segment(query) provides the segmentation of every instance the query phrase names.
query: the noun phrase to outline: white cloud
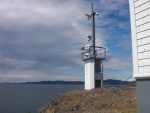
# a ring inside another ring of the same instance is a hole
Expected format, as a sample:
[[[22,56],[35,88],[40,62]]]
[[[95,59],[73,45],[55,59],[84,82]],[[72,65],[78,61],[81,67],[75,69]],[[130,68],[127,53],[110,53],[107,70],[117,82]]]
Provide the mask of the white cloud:
[[[0,59],[4,59],[0,61],[0,65],[2,66],[7,65],[12,66],[12,69],[14,67],[18,69],[23,69],[21,68],[25,69],[28,68],[28,69],[34,64],[36,63],[33,61],[29,61],[21,60],[6,58],[3,57],[1,58]]]
[[[30,78],[24,80],[32,80],[30,79],[37,80],[42,79],[44,73],[44,78],[54,78],[58,79],[57,75],[58,76],[62,76],[65,80],[68,72],[84,65],[80,59],[80,47],[84,45],[88,31],[87,23],[85,14],[87,10],[86,1],[82,1],[80,0],[76,1],[72,0],[66,1],[57,0],[59,1],[53,0],[49,1],[45,0],[29,0],[31,1],[25,0],[6,0],[4,1],[0,0],[1,5],[0,8],[0,18],[1,16],[0,25],[0,46],[1,58],[0,67],[4,67],[0,71],[1,75],[5,75],[6,78],[11,77],[6,75],[12,75],[11,78],[15,77],[14,78],[14,82],[18,75],[18,80],[24,79],[24,75],[30,76]],[[75,76],[76,71],[71,73],[69,78],[79,78]],[[81,75],[82,71],[77,74]],[[55,75],[54,77],[51,75]]]
[[[131,65],[132,60],[130,56],[126,56],[127,58],[113,57],[109,59],[108,60],[105,65],[107,69],[111,69],[112,71],[112,69],[115,70],[128,70],[132,68],[132,63]],[[121,60],[124,59],[126,60]]]
[[[120,40],[118,44],[115,46],[123,48],[127,50],[127,49],[130,50],[131,50],[132,47],[131,42],[131,37],[128,33],[128,35],[124,35],[120,38],[122,38],[122,40]]]
[[[38,80],[45,78],[47,78],[50,80],[59,79],[63,79],[69,80],[74,79],[79,80],[79,79],[83,80],[84,70],[83,71],[84,63],[80,59],[80,47],[85,45],[87,43],[86,39],[86,35],[91,33],[87,30],[90,29],[89,23],[84,13],[90,12],[90,2],[83,0],[4,0],[0,0],[0,50],[0,67],[4,67],[0,69],[0,75],[3,75],[3,82],[5,77],[8,79],[5,81],[22,81],[21,78],[27,81]],[[111,11],[119,11],[118,15],[121,15],[124,9],[120,7],[127,5],[127,1],[107,0],[102,0],[98,2],[101,4],[94,4],[96,10],[100,8],[103,10],[98,18],[96,16],[96,26],[97,24],[96,33],[96,44],[99,46],[106,46],[107,40],[111,34],[107,33],[106,29],[102,30],[101,26],[105,26],[110,24],[114,24],[113,30],[117,24],[121,29],[125,29],[124,22],[123,24],[119,22],[115,19],[105,18],[105,14],[111,13]],[[106,64],[106,68],[111,69],[117,69],[117,65],[118,67],[122,59],[114,58]],[[118,69],[122,70],[125,65]],[[122,41],[119,42],[123,43]]]
[[[126,16],[128,8],[127,10],[126,7],[127,6],[129,2],[126,0],[99,0],[100,5],[102,10],[106,11],[106,13],[111,13],[113,11],[117,11],[115,12],[122,16]]]
[[[53,25],[61,23],[61,24],[66,21],[68,24],[73,23],[77,21],[82,21],[80,20],[84,18],[83,12],[84,14],[86,7],[85,3],[87,2],[79,1],[74,1],[72,0],[68,1],[60,2],[60,0],[56,1],[57,0],[46,1],[48,0],[29,0],[31,1],[25,0],[4,0],[6,1],[1,0],[0,2],[1,6],[0,7],[1,16],[1,20],[9,22],[7,21],[15,22],[18,24],[19,22],[23,24],[27,23],[31,24],[32,23],[40,23],[48,25]]]

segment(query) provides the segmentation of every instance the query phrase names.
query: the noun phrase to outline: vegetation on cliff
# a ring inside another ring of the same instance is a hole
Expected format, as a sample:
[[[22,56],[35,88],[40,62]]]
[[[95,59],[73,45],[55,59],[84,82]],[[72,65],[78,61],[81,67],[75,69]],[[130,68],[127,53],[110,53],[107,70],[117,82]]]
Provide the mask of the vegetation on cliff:
[[[136,113],[136,88],[134,87],[122,87],[118,88],[112,87],[106,88],[99,88],[87,91],[85,90],[81,91],[77,91],[69,92],[65,94],[61,95],[58,95],[55,99],[51,100],[43,107],[39,110],[39,113]]]

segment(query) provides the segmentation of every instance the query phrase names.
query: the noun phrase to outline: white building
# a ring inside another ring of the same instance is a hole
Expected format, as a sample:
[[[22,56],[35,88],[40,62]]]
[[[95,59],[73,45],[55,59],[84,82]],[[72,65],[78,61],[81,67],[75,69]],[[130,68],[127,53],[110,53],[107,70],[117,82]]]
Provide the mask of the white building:
[[[103,60],[105,60],[106,56],[106,49],[103,47],[99,47],[95,46],[96,55],[95,57],[91,57],[91,54],[92,46],[88,45],[84,46],[86,47],[82,47],[83,52],[82,53],[83,57],[82,55],[82,59],[85,63],[85,88],[86,90],[90,90],[94,88],[102,87],[103,85]]]
[[[134,72],[134,77],[138,79],[139,78],[145,78],[150,77],[150,1],[148,0],[130,0],[130,8],[132,31],[132,36],[133,54]]]
[[[137,87],[137,93],[138,107],[137,109],[138,113],[150,113],[150,0],[129,0],[130,6],[130,14],[131,24],[132,38],[132,42],[133,60],[133,77],[137,78],[136,79]]]

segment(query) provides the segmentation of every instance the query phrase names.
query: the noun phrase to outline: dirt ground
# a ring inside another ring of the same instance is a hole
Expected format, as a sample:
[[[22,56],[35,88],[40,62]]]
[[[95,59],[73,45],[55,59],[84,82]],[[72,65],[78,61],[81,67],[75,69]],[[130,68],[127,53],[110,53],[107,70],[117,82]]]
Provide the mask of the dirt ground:
[[[46,105],[39,110],[39,113],[136,113],[136,87],[122,87],[118,88],[112,87],[108,87],[106,88],[99,88],[87,91],[85,90],[81,91],[77,91],[69,92],[65,94],[61,95],[59,95],[55,98],[54,99],[49,101]]]

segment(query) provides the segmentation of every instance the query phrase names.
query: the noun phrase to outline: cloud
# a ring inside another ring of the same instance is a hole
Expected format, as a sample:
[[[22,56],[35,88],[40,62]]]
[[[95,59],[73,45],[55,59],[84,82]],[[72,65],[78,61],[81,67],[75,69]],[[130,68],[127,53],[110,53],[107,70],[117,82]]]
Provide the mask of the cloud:
[[[116,79],[125,80],[131,76],[132,76],[133,73],[132,66],[133,68],[132,63],[132,59],[131,55],[121,56],[115,56],[113,53],[112,57],[110,53],[108,56],[108,57],[104,63],[104,78],[107,79]]]
[[[122,36],[122,40],[120,40],[120,42],[115,46],[123,48],[126,50],[131,50],[132,46],[131,41],[131,37],[128,33],[128,35],[124,35]]]
[[[132,60],[130,56],[125,56],[129,58],[112,57],[110,57],[107,61],[105,65],[107,67],[104,67],[110,70],[125,70],[123,69],[128,70],[132,68],[132,63],[131,65]],[[123,61],[122,59],[127,59]]]
[[[85,15],[85,14],[90,12],[90,2],[83,0],[18,0],[0,0],[0,53],[0,77],[0,81],[25,81],[54,80],[58,80],[62,79],[67,80],[83,80],[84,74],[84,63],[80,59],[80,47],[87,44],[86,35],[91,33],[87,30],[90,29],[90,24]],[[96,1],[93,6],[100,12],[100,16],[96,17],[96,44],[99,46],[105,46],[108,50],[108,54],[110,53],[114,57],[111,52],[110,43],[117,35],[117,30],[128,30],[126,16],[129,11],[123,11],[123,8],[127,6],[128,2],[127,1],[107,0],[100,0],[98,5]],[[122,59],[118,58],[113,58],[108,61],[106,68],[115,71]],[[121,34],[122,39],[118,42],[122,43],[129,41],[122,37],[125,34]],[[115,43],[114,46],[122,47],[124,50],[124,46],[121,44]],[[126,19],[116,19],[121,17],[122,16]],[[118,69],[123,70],[123,67]],[[113,16],[111,16],[111,15],[113,11]],[[110,38],[113,36],[112,40]],[[114,16],[116,14],[118,16]]]
[[[101,9],[102,11],[106,11],[103,13],[109,13],[113,12],[118,15],[122,16],[126,16],[128,12],[128,9],[127,9],[129,2],[125,0],[124,1],[118,0],[99,0],[99,5],[100,3]]]
[[[10,78],[9,81],[17,80],[26,81],[37,80],[41,80],[45,78],[53,78],[57,79],[61,77],[63,79],[67,79],[67,74],[71,80],[71,78],[80,78],[78,75],[82,76],[83,79],[83,67],[82,69],[83,64],[80,58],[80,47],[84,45],[87,32],[88,34],[88,27],[84,25],[86,25],[88,21],[84,22],[86,19],[85,15],[84,15],[87,8],[86,4],[88,3],[85,1],[76,1],[70,0],[72,1],[64,0],[66,1],[58,0],[59,1],[53,0],[49,1],[45,0],[29,0],[31,1],[23,0],[6,0],[4,1],[0,0],[1,5],[0,8],[1,15],[0,26],[0,60],[1,60],[0,64],[1,70],[0,68],[0,73],[3,77]],[[30,76],[25,79],[24,76]],[[78,68],[80,71],[77,72]]]
[[[0,7],[1,17],[1,21],[9,21],[14,23],[15,21],[18,25],[18,23],[27,24],[39,23],[49,25],[54,25],[54,27],[56,23],[61,23],[66,21],[66,19],[69,25],[71,21],[72,22],[79,21],[84,18],[83,12],[85,11],[86,5],[82,4],[84,2],[80,0],[76,2],[72,0],[70,1],[66,0],[62,2],[61,0],[53,0],[49,1],[45,0],[29,0],[31,1],[23,0],[8,0],[2,1],[2,0],[0,1],[1,5]],[[79,8],[82,8],[82,10],[79,10]],[[85,1],[84,3],[86,3]],[[70,18],[72,19],[69,19]]]
[[[109,28],[109,30],[113,30],[117,28],[121,30],[126,30],[130,29],[129,20],[130,16],[129,18],[129,2],[125,0],[122,1],[118,0],[99,0],[99,7],[101,11],[100,10],[99,26],[106,27],[107,27],[107,31]]]

